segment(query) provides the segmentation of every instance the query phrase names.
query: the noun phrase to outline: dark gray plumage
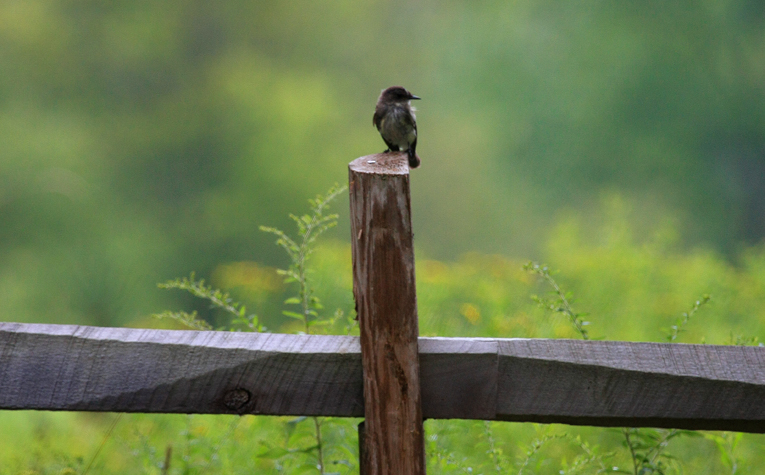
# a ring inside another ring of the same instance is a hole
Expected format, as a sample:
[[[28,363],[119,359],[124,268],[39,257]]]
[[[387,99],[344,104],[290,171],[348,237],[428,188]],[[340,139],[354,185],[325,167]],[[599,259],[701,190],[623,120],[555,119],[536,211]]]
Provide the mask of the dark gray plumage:
[[[410,100],[419,100],[420,98],[412,94],[404,88],[399,86],[392,86],[382,91],[377,103],[373,119],[373,123],[377,128],[388,148],[385,152],[394,151],[407,151],[410,168],[417,168],[420,164],[420,159],[416,153],[417,137],[417,129],[416,118],[414,113],[415,109],[410,104]]]

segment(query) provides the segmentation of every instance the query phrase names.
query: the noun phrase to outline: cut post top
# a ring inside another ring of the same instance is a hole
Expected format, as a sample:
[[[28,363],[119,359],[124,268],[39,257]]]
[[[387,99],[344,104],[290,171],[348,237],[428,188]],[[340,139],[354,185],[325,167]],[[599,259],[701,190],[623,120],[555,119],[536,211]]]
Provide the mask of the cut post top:
[[[408,156],[406,152],[388,152],[364,156],[353,160],[349,165],[350,170],[360,173],[382,174],[395,175],[409,175]]]

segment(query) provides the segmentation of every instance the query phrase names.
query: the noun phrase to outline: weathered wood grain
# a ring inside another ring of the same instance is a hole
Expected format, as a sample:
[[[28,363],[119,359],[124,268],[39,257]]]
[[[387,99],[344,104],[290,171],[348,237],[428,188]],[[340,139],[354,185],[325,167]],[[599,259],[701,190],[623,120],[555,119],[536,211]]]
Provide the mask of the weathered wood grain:
[[[360,343],[358,337],[130,329],[60,325],[0,323],[0,409],[28,409],[126,412],[205,413],[342,416],[362,417],[364,413]],[[493,418],[496,396],[496,345],[490,341],[463,339],[425,339],[420,343],[425,376],[433,383],[422,390],[428,403],[427,417]]]
[[[355,416],[363,415],[359,339],[350,337],[155,330],[28,324],[0,323],[0,408],[135,412],[289,414]]]
[[[359,321],[363,371],[365,411],[365,433],[361,472],[365,475],[425,475],[423,419],[422,415],[418,347],[418,330],[413,241],[411,218],[408,162],[406,153],[384,153],[359,158],[349,164],[349,183],[354,293]]]
[[[363,416],[361,353],[358,337],[154,330],[9,323],[0,323],[0,409],[78,410],[82,411]],[[765,432],[765,348],[725,346],[565,340],[441,338],[419,338],[422,408],[425,418],[444,418],[552,422],[604,426],[663,427]]]
[[[496,409],[498,385],[498,365],[497,342],[492,340],[465,338],[419,338],[420,362],[420,382],[424,417],[444,419],[452,418],[490,420],[496,418]]]
[[[558,422],[571,424],[605,426],[657,427],[765,432],[765,348],[755,347],[564,340],[498,340],[499,368],[497,419],[517,421]]]

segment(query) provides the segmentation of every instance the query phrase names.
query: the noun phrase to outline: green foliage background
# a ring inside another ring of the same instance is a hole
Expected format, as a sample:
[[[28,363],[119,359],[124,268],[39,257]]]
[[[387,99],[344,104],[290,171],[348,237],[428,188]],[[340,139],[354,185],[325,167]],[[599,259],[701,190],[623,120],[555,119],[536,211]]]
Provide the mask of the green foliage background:
[[[221,316],[186,296],[157,289],[155,284],[193,271],[244,300],[272,331],[298,330],[280,314],[287,291],[273,269],[288,264],[261,225],[288,228],[287,214],[303,208],[306,199],[345,179],[348,161],[384,149],[370,121],[374,102],[382,87],[400,83],[424,98],[418,114],[422,168],[412,173],[413,216],[418,256],[418,298],[423,335],[573,337],[570,326],[537,308],[528,295],[545,292],[520,266],[530,259],[546,261],[562,272],[556,278],[576,295],[575,308],[590,314],[592,336],[631,340],[663,340],[667,328],[705,292],[714,296],[681,334],[681,341],[719,343],[748,341],[763,334],[765,285],[765,12],[756,0],[703,0],[695,3],[507,1],[275,2],[0,0],[0,320],[105,325],[158,326],[148,315],[169,308],[195,309],[214,324]],[[102,415],[2,413],[2,470],[63,470],[92,454],[105,427]],[[118,424],[112,452],[99,456],[105,474],[125,470],[135,452],[151,471],[152,457],[187,427],[184,441],[206,440],[195,424],[229,426],[201,417],[186,425],[177,419],[127,416],[143,433]],[[341,221],[313,262],[317,292],[328,310],[351,310],[347,201],[334,204]],[[711,440],[694,439],[683,455],[688,473],[719,473],[723,457],[710,455]],[[515,440],[530,441],[532,426],[496,425],[505,453],[521,456]],[[283,426],[247,419],[225,440],[258,440]],[[738,447],[751,470],[762,464],[757,437],[747,435]],[[231,455],[242,468],[258,465],[257,450]],[[442,437],[431,453],[459,454],[461,449]],[[463,449],[474,468],[490,459]],[[571,446],[549,460],[573,460]],[[482,440],[484,427],[469,428]]]
[[[423,97],[419,119],[422,169],[413,174],[413,207],[418,246],[437,258],[450,260],[470,250],[522,258],[537,257],[559,214],[581,213],[585,229],[593,226],[602,194],[619,193],[632,206],[636,237],[648,237],[667,221],[679,234],[681,248],[704,247],[734,257],[742,243],[757,244],[765,234],[765,27],[765,14],[754,0],[708,0],[692,4],[584,1],[566,5],[550,1],[478,2],[227,2],[71,1],[0,2],[0,290],[3,319],[123,325],[168,304],[169,297],[155,290],[152,283],[194,271],[207,276],[219,263],[247,259],[280,266],[284,262],[257,227],[262,224],[285,228],[287,212],[300,208],[304,199],[346,179],[346,164],[355,157],[382,150],[383,145],[370,120],[379,89],[401,83]],[[343,220],[334,235],[346,240],[347,222]]]

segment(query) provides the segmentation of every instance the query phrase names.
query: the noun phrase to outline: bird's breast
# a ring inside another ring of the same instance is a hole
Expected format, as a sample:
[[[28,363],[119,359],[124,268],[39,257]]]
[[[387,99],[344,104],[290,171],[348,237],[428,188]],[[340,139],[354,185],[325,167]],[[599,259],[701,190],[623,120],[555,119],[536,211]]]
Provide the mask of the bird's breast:
[[[398,145],[401,151],[407,150],[416,137],[416,130],[413,125],[414,121],[414,115],[409,112],[406,108],[400,107],[391,107],[384,114],[380,123],[380,132],[388,142]]]

